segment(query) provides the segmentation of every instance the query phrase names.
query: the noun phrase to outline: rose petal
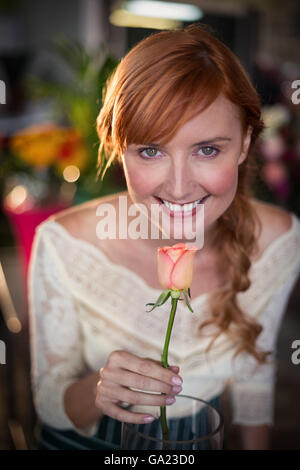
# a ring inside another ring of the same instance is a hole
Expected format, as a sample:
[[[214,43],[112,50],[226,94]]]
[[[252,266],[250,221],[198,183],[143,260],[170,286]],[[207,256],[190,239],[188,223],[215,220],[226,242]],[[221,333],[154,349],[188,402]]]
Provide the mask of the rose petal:
[[[173,244],[172,248],[175,248],[178,249],[176,248],[185,249],[187,248],[185,243],[178,243],[174,245]]]
[[[167,252],[171,259],[172,259],[173,263],[176,263],[177,261],[185,250],[181,247],[175,248],[174,247],[171,249],[167,251],[169,252]]]
[[[194,258],[196,250],[188,250],[183,253],[181,258],[177,262],[171,274],[171,282],[172,286],[176,286],[177,289],[186,289],[191,286],[193,278]]]
[[[158,276],[159,282],[162,286],[162,287],[166,289],[170,289],[171,288],[171,284],[170,275],[172,271],[174,264],[168,254],[162,251],[161,251],[157,253],[158,272]]]

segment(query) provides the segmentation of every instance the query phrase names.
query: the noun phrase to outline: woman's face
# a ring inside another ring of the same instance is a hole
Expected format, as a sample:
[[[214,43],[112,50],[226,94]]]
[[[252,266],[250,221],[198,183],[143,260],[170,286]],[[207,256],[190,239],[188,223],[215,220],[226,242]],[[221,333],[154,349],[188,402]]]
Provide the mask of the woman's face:
[[[162,147],[159,143],[142,142],[129,145],[122,157],[129,195],[133,202],[145,204],[150,217],[151,205],[161,203],[163,208],[170,216],[171,223],[170,240],[174,235],[172,222],[182,220],[172,206],[167,207],[162,201],[166,201],[174,204],[192,203],[208,196],[204,203],[204,224],[205,240],[213,228],[217,220],[226,210],[232,202],[236,193],[238,180],[238,167],[246,157],[251,138],[250,127],[243,140],[242,129],[237,107],[224,97],[220,95],[208,108],[182,126],[172,140]],[[184,217],[195,217],[196,210],[190,211],[188,206]]]

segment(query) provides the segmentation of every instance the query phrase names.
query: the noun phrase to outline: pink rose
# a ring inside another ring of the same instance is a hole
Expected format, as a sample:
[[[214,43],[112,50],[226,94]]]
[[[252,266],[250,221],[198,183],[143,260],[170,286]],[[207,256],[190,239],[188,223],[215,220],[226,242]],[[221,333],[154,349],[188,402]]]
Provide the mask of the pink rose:
[[[158,277],[160,283],[164,289],[181,290],[187,290],[191,285],[193,277],[194,259],[195,254],[198,249],[197,247],[187,247],[185,243],[179,243],[172,246],[166,246],[162,248],[158,248],[157,254],[158,266]]]

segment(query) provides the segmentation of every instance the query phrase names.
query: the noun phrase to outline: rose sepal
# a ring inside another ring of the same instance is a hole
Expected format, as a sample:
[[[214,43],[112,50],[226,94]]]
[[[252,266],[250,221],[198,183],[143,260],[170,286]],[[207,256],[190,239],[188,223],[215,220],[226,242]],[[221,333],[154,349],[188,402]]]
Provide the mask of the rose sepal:
[[[193,313],[193,310],[189,302],[186,291],[183,291],[183,292],[185,299],[187,305],[190,311]]]
[[[168,299],[170,296],[174,299],[180,300],[184,300],[179,298],[182,292],[184,295],[186,304],[191,312],[193,313],[193,310],[189,302],[186,291],[185,290],[171,289],[165,289],[160,295],[155,303],[147,303],[146,306],[151,305],[152,307],[151,309],[147,311],[147,313],[151,312],[153,309],[164,304]],[[191,299],[190,292],[190,288],[188,288],[188,293]]]
[[[160,295],[155,303],[147,303],[146,306],[150,305],[154,306],[149,310],[148,309],[147,313],[151,312],[153,309],[164,304],[167,301],[171,294],[171,289],[165,289]]]

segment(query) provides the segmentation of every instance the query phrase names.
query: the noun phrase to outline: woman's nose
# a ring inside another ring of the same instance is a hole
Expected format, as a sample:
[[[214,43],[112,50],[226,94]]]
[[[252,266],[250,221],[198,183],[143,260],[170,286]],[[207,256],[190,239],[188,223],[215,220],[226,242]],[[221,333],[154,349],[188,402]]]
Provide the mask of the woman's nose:
[[[190,194],[193,189],[193,174],[186,162],[176,160],[178,161],[173,162],[169,171],[167,179],[168,187],[168,191],[170,195],[173,194],[174,202],[178,201],[182,201],[186,200],[186,196]]]

